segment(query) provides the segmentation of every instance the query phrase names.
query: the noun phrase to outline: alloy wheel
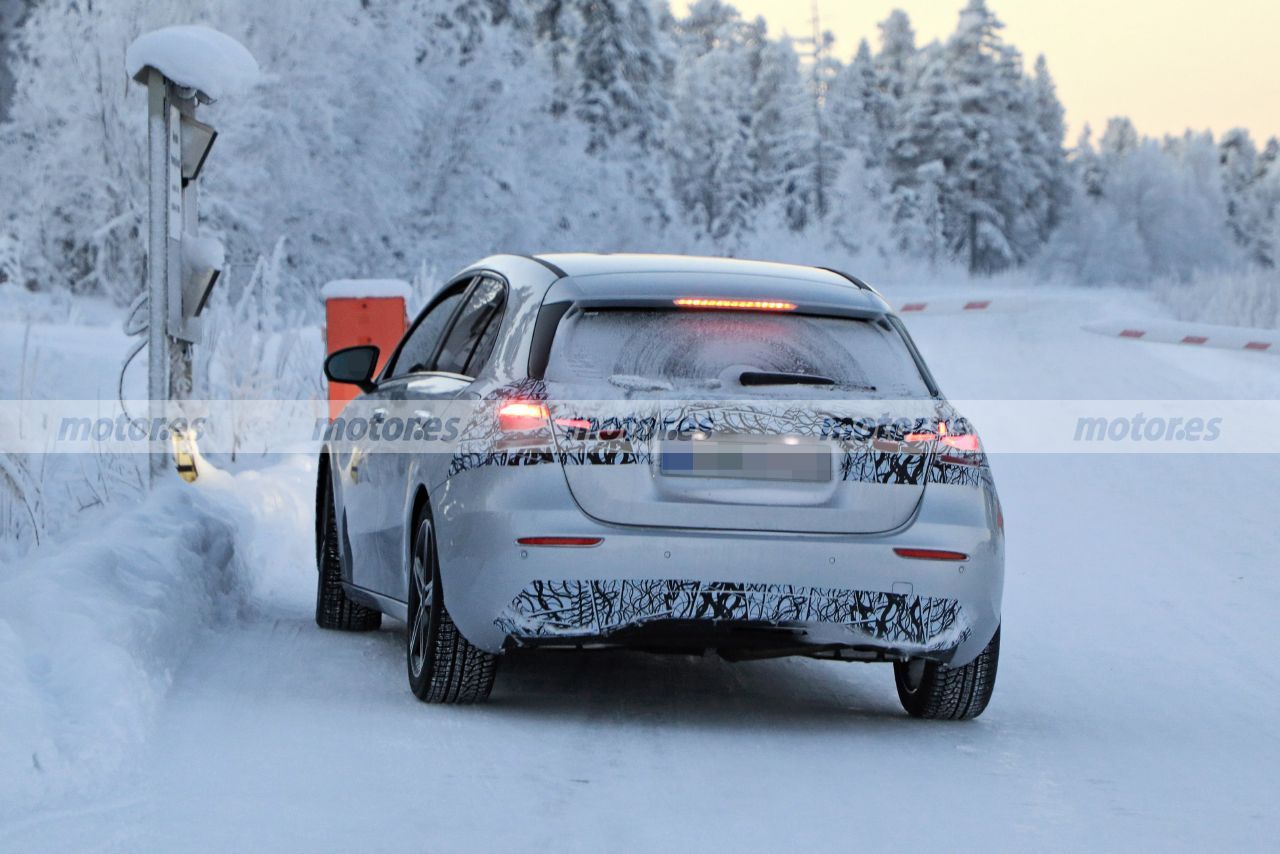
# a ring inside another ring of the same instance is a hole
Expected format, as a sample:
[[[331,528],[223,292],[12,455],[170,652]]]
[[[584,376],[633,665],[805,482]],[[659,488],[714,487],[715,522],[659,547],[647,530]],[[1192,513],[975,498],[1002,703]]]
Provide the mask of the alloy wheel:
[[[419,529],[412,570],[412,581],[416,606],[412,615],[409,642],[410,667],[415,678],[422,676],[430,651],[429,646],[434,580],[432,553],[433,541],[430,522],[424,520]]]

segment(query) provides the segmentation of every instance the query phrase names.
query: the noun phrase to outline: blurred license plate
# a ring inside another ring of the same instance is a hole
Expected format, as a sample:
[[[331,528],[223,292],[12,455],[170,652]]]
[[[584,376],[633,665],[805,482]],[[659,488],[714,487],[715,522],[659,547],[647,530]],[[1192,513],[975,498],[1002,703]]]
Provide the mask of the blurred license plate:
[[[661,454],[661,471],[663,475],[779,481],[830,482],[832,475],[832,458],[830,450],[823,446],[790,446],[778,442],[758,443],[710,440],[665,441]]]

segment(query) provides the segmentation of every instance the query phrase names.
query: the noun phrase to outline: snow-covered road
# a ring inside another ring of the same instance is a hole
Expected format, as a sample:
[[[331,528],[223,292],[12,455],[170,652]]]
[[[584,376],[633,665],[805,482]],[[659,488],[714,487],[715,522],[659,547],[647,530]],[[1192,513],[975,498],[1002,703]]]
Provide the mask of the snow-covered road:
[[[245,544],[256,575],[241,616],[203,633],[177,674],[151,735],[118,775],[33,814],[0,814],[0,847],[16,851],[424,850],[428,851],[827,850],[1265,849],[1280,839],[1280,768],[1278,628],[1280,457],[995,455],[993,463],[1008,517],[1008,566],[1001,668],[993,704],[977,722],[951,724],[910,720],[898,708],[889,667],[792,660],[730,664],[718,660],[607,653],[520,655],[505,661],[490,705],[470,708],[430,707],[415,702],[406,686],[400,625],[366,636],[321,632],[309,616],[314,580],[307,517],[309,477],[301,465],[285,464],[266,490],[267,473],[245,473],[220,487],[272,505]],[[944,388],[952,398],[1280,398],[1280,362],[1259,354],[1198,351],[1100,338],[1079,329],[1108,311],[1151,310],[1121,297],[1047,291],[1016,313],[910,318],[911,327]],[[280,513],[293,500],[305,510]]]

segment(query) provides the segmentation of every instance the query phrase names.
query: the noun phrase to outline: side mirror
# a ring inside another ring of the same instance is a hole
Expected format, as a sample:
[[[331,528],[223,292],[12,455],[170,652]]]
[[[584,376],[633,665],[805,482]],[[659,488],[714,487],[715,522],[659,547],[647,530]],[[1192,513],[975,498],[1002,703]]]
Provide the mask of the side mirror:
[[[376,369],[380,351],[378,347],[369,345],[361,345],[338,350],[327,357],[324,364],[324,374],[330,381],[358,386],[363,393],[375,390],[377,386],[371,381]]]

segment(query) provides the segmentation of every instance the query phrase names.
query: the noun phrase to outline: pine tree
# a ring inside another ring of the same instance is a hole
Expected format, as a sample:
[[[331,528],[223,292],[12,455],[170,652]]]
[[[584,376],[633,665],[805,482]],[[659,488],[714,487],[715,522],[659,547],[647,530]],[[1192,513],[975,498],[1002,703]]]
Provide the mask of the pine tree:
[[[879,25],[881,46],[875,60],[881,74],[885,91],[895,102],[901,100],[909,88],[912,75],[912,67],[917,55],[916,36],[907,14],[899,9],[894,11]]]
[[[957,170],[966,142],[959,97],[948,74],[944,51],[935,45],[925,51],[919,62],[919,73],[903,100],[897,128],[890,139],[887,160],[890,182],[892,220],[899,250],[912,254],[923,253],[936,262],[940,244],[946,245],[948,255],[958,238],[947,214],[958,202]]]
[[[1108,124],[1099,142],[1099,153],[1105,159],[1113,159],[1136,149],[1141,141],[1136,129],[1130,119],[1126,117],[1115,117],[1108,120]]]
[[[686,17],[677,22],[676,29],[681,48],[682,59],[696,59],[718,49],[733,51],[741,48],[752,25],[743,21],[737,9],[721,0],[697,0],[690,6]]]
[[[1280,140],[1272,136],[1259,158],[1260,177],[1257,182],[1257,192],[1263,215],[1261,230],[1262,236],[1258,243],[1257,259],[1264,267],[1280,267]]]
[[[1225,134],[1218,145],[1222,170],[1223,191],[1226,199],[1226,221],[1234,240],[1255,262],[1265,264],[1268,259],[1265,243],[1268,217],[1263,190],[1263,180],[1266,168],[1248,131],[1243,129],[1234,129]]]
[[[578,82],[577,114],[590,130],[588,151],[594,153],[609,147],[617,138],[626,136],[643,151],[661,148],[661,128],[667,116],[666,82],[669,74],[669,60],[659,48],[656,25],[647,0],[577,0],[582,29],[577,45],[575,63]]]
[[[1040,218],[1040,242],[1046,241],[1070,202],[1071,185],[1064,144],[1066,133],[1065,112],[1056,92],[1056,86],[1049,71],[1046,58],[1041,54],[1037,59],[1031,84],[1032,107],[1038,138],[1029,139],[1039,172],[1039,185],[1034,195],[1044,200],[1045,206]]]
[[[966,141],[959,154],[956,172],[957,202],[947,208],[954,250],[967,260],[970,272],[991,272],[1026,259],[1033,247],[1026,246],[1026,225],[1021,220],[1021,206],[1033,184],[1024,155],[1021,123],[1031,120],[1021,87],[1020,55],[1002,42],[998,34],[1003,25],[981,0],[971,0],[960,15],[960,25],[944,49],[950,77],[954,81],[960,102],[961,122]]]
[[[0,5],[0,123],[7,118],[9,104],[12,98],[14,81],[10,66],[11,48],[14,37],[27,13],[34,5],[34,0],[4,0]]]
[[[1088,197],[1097,198],[1103,195],[1105,180],[1105,171],[1101,158],[1092,141],[1092,128],[1087,122],[1082,129],[1075,146],[1069,154],[1069,169],[1076,186]]]
[[[821,215],[818,202],[820,182],[833,179],[831,174],[820,174],[822,165],[816,155],[820,142],[811,93],[801,72],[797,55],[789,39],[766,41],[760,45],[752,95],[751,160],[758,182],[757,197],[761,199],[780,199],[790,228],[799,231]]]
[[[544,0],[533,14],[533,30],[550,61],[556,94],[549,108],[553,115],[562,115],[567,111],[574,96],[574,88],[571,75],[573,46],[581,30],[581,23],[570,0]]]
[[[888,137],[892,131],[896,116],[896,103],[890,94],[871,53],[868,43],[863,39],[852,61],[838,70],[827,92],[826,103],[833,142],[841,148],[858,150],[869,165],[878,166],[884,160]]]
[[[681,53],[677,67],[674,99],[673,144],[669,147],[674,195],[698,232],[730,246],[752,226],[753,212],[762,200],[751,157],[752,86],[753,64],[764,23],[744,24],[734,9],[715,0],[702,0],[691,7],[690,16],[676,25],[675,34]]]

